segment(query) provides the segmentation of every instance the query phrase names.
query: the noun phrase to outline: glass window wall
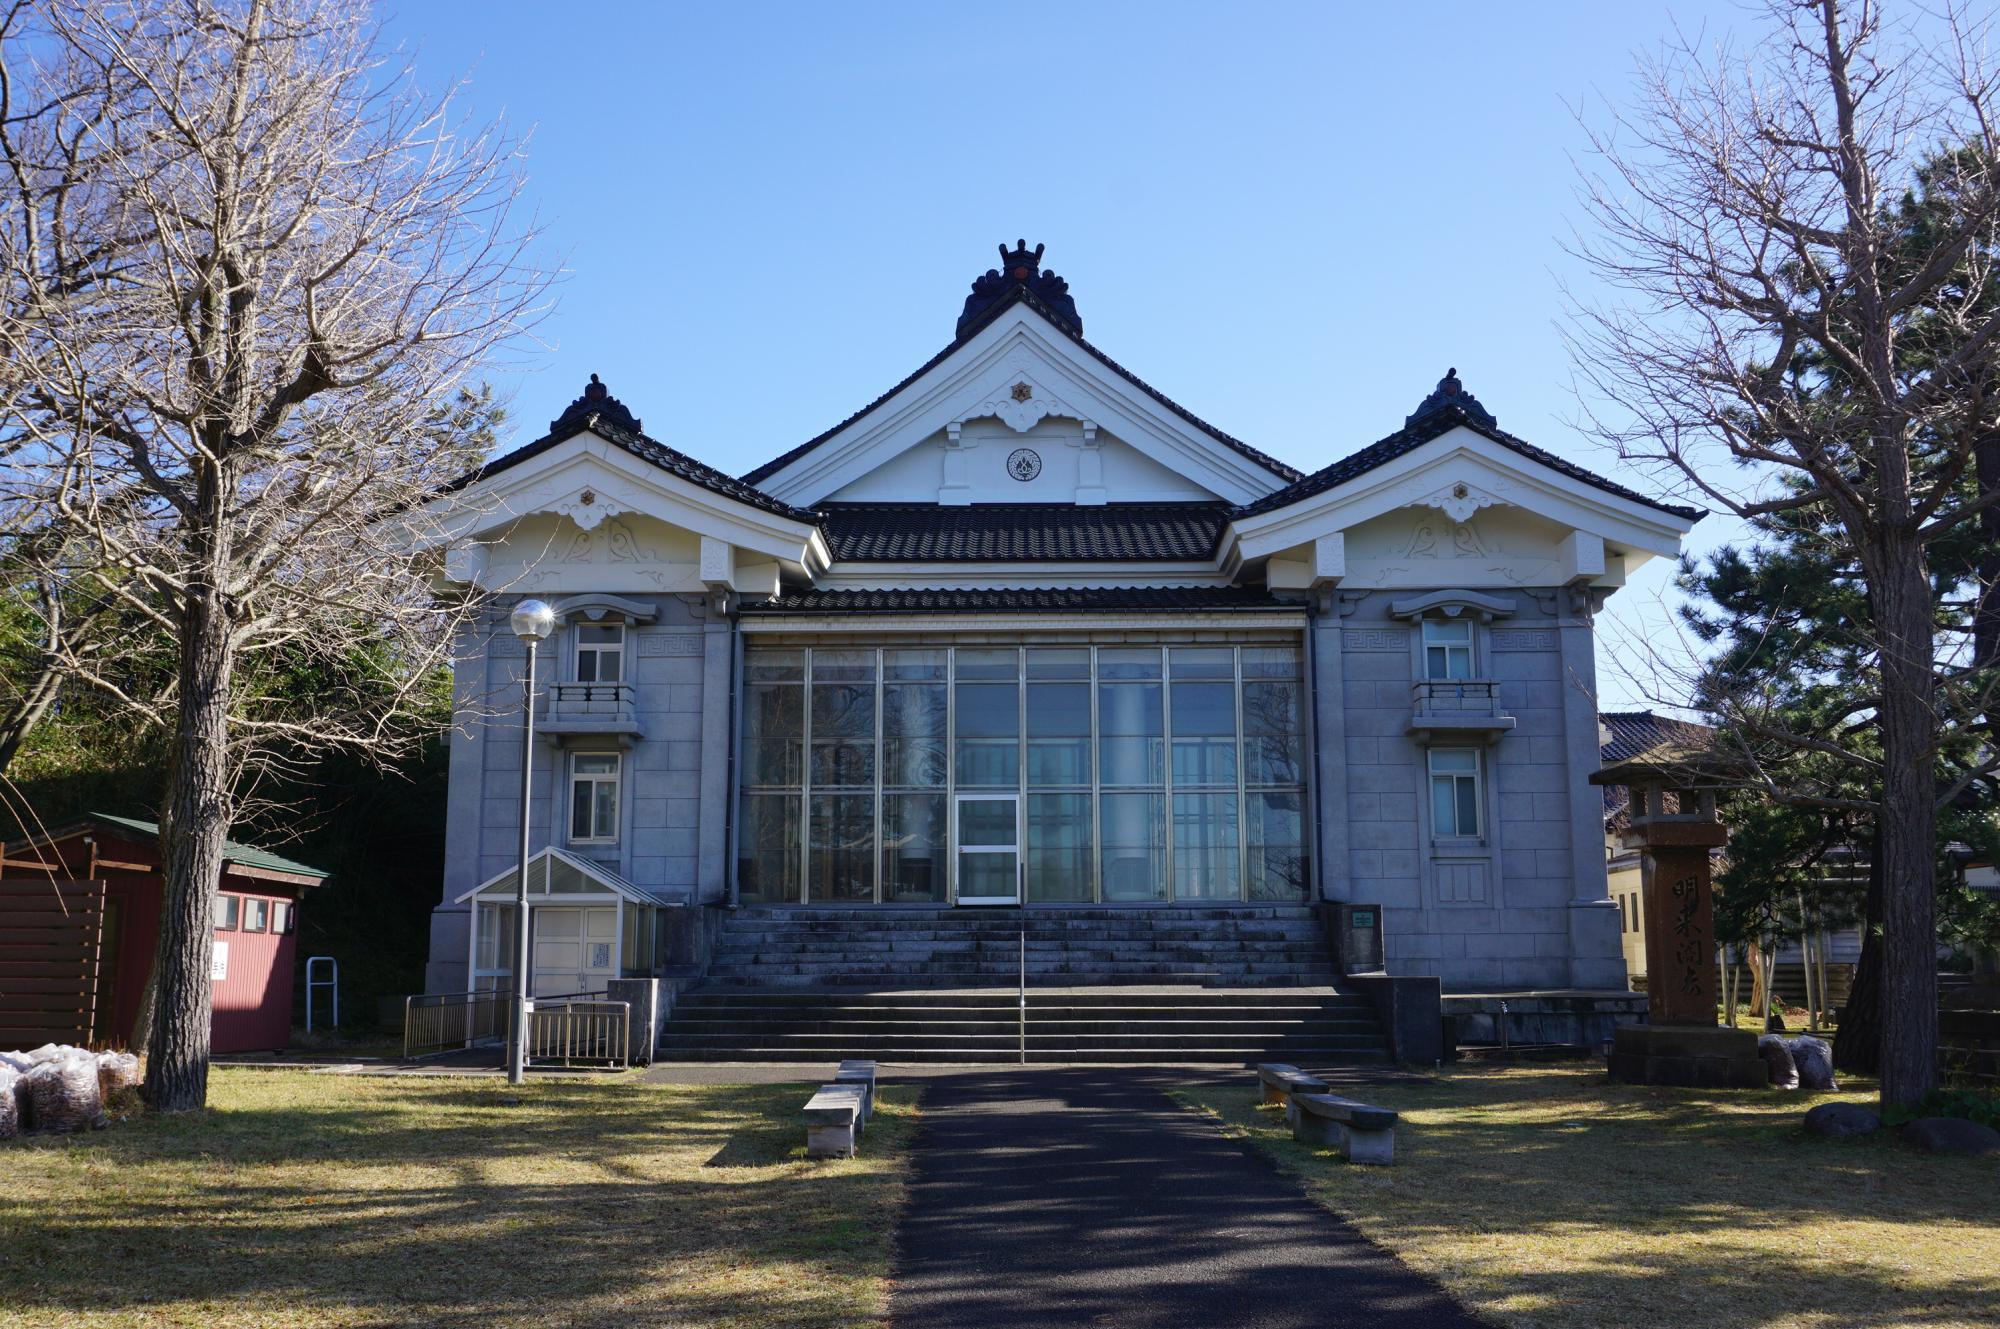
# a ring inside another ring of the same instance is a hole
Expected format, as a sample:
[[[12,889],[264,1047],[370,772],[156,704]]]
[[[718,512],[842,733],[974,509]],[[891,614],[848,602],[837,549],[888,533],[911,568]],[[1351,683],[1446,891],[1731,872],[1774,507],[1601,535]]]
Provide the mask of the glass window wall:
[[[978,853],[958,854],[979,826],[951,824],[989,805],[954,803],[959,793],[1016,794],[1025,897],[1034,903],[1302,900],[1309,888],[1304,826],[1306,728],[1301,655],[1296,646],[1158,645],[846,649],[752,648],[745,655],[737,862],[738,894],[751,902],[946,903],[957,895],[1006,895],[1011,885],[951,880],[980,866]],[[1016,802],[990,804],[994,816],[1013,817]]]

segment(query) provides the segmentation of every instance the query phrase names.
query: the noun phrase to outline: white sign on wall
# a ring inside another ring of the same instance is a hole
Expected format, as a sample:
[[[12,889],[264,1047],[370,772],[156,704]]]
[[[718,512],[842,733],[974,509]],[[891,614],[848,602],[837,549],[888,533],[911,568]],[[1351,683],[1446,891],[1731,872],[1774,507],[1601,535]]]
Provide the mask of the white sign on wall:
[[[211,980],[218,983],[227,979],[229,944],[223,941],[216,941],[213,945],[211,968]]]

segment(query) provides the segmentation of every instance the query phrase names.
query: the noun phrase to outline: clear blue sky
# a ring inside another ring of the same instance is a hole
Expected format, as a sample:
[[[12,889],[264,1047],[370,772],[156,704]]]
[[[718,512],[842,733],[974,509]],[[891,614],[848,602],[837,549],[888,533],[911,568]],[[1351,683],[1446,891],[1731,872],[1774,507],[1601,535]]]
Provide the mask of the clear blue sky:
[[[516,443],[536,437],[594,371],[645,421],[648,434],[738,473],[841,420],[946,344],[970,279],[997,262],[995,244],[1025,236],[1069,282],[1092,341],[1191,410],[1302,469],[1314,469],[1393,430],[1450,365],[1511,432],[1654,493],[1576,432],[1557,283],[1581,278],[1560,245],[1577,216],[1572,159],[1585,149],[1571,106],[1601,121],[1601,99],[1627,96],[1635,51],[1655,46],[1675,25],[1716,35],[1749,25],[1735,5],[1684,3],[1381,6],[1125,4],[562,5],[487,2],[389,7],[390,38],[412,46],[428,87],[468,74],[470,109],[529,132],[529,198],[566,273],[537,347],[497,384],[512,397]],[[1646,688],[1619,679],[1620,633],[1656,623],[1670,567],[1657,561],[1615,600],[1600,678],[1605,706],[1644,704]],[[1696,530],[1696,549],[1734,535],[1733,523],[1713,517]]]

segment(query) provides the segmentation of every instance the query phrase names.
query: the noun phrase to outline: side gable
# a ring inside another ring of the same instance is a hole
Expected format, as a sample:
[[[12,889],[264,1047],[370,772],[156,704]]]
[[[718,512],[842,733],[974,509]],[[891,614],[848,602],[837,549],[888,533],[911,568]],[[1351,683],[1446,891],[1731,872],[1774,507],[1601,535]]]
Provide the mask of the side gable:
[[[784,502],[642,434],[638,421],[593,378],[590,385],[544,436],[448,484],[407,522],[416,545],[445,547],[444,581],[491,590],[701,591],[717,589],[774,593],[786,568],[807,576],[828,562],[815,512]]]
[[[1298,589],[1338,584],[1360,587],[1571,585],[1615,587],[1636,567],[1654,557],[1675,555],[1701,510],[1656,501],[1507,434],[1463,387],[1453,369],[1397,432],[1299,482],[1233,510],[1228,561],[1234,567],[1266,559],[1270,584]]]

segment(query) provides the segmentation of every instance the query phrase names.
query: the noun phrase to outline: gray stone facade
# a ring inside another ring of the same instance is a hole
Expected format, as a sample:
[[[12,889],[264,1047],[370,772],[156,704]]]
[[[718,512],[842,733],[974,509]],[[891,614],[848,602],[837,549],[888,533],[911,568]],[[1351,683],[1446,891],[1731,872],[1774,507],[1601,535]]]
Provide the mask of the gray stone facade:
[[[703,595],[625,596],[649,607],[657,618],[631,629],[627,655],[637,735],[622,745],[614,737],[586,734],[539,734],[535,744],[530,829],[531,851],[546,847],[567,793],[564,763],[574,751],[619,751],[623,758],[617,843],[578,852],[672,900],[715,903],[726,897],[731,713],[729,703],[734,634],[727,619],[712,614]],[[527,652],[506,626],[511,600],[492,609],[460,642],[455,686],[456,722],[451,741],[446,861],[441,902],[433,916],[427,991],[465,991],[469,911],[456,897],[513,866],[520,848],[521,690]],[[538,689],[564,677],[564,632],[538,655]]]
[[[1530,590],[1516,595],[1517,611],[1477,630],[1478,673],[1496,681],[1496,710],[1515,719],[1514,727],[1488,742],[1463,741],[1481,752],[1484,834],[1476,844],[1445,843],[1431,833],[1425,744],[1409,733],[1413,684],[1423,676],[1419,628],[1389,615],[1390,594],[1376,593],[1333,601],[1312,626],[1319,820],[1318,878],[1323,897],[1381,906],[1387,967],[1392,974],[1437,976],[1450,990],[1625,986],[1615,911],[1607,898],[1601,824],[1587,776],[1599,766],[1592,637],[1587,604],[1566,593]]]
[[[1514,723],[1496,737],[1448,741],[1480,752],[1483,833],[1473,842],[1450,842],[1432,834],[1426,741],[1410,733],[1413,686],[1424,672],[1419,625],[1391,616],[1389,592],[1327,597],[1307,621],[1307,678],[1313,716],[1314,896],[1380,906],[1389,973],[1438,978],[1449,991],[1624,986],[1616,911],[1607,898],[1595,790],[1587,781],[1599,762],[1589,601],[1567,592],[1527,590],[1513,596],[1514,612],[1476,629],[1478,672],[1496,682],[1496,708]],[[721,904],[729,899],[737,626],[701,595],[638,597],[656,617],[631,629],[627,654],[636,736],[544,735],[536,740],[531,848],[541,849],[560,820],[567,755],[581,750],[623,752],[618,842],[575,851],[670,899]],[[511,867],[519,850],[519,696],[525,651],[508,631],[502,604],[461,642],[443,901],[433,917],[429,991],[464,990],[468,916],[455,897]],[[564,636],[542,651],[541,685],[563,678]]]

